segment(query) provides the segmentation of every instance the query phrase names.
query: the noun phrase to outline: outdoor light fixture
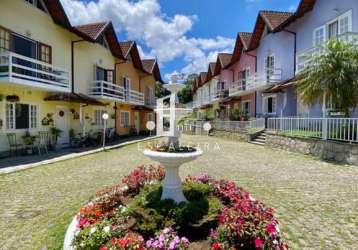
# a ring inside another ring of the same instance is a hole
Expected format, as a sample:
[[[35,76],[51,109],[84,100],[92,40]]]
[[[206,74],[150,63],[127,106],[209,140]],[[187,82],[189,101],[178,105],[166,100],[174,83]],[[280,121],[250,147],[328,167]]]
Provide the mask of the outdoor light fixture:
[[[102,118],[104,120],[103,131],[103,148],[105,151],[105,146],[106,130],[106,124],[109,117],[108,113],[103,113]]]

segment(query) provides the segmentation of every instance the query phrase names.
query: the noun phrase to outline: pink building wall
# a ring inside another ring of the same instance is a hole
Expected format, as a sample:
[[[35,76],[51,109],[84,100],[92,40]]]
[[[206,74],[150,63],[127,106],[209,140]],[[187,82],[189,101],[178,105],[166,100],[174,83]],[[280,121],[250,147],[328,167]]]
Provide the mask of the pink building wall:
[[[239,72],[243,71],[244,70],[248,67],[250,68],[250,75],[254,74],[256,70],[255,68],[256,66],[256,62],[255,58],[256,54],[256,50],[254,50],[252,51],[243,53],[240,58],[240,60],[230,67],[230,71],[231,69],[234,73],[234,82],[238,80],[239,76]]]

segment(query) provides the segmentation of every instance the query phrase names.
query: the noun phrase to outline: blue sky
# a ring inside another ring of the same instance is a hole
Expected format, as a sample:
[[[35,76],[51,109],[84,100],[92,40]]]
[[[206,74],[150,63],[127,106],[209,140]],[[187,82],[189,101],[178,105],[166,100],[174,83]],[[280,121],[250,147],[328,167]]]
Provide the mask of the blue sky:
[[[177,72],[189,74],[204,70],[206,71],[208,62],[215,60],[217,53],[222,52],[232,52],[237,32],[244,31],[251,32],[259,10],[295,11],[300,0],[138,0],[134,1],[128,0],[98,0],[94,1],[88,0],[61,0],[72,23],[77,24],[103,20],[112,20],[120,40],[136,40],[139,46],[143,57],[157,57],[160,63],[162,75],[164,76]]]

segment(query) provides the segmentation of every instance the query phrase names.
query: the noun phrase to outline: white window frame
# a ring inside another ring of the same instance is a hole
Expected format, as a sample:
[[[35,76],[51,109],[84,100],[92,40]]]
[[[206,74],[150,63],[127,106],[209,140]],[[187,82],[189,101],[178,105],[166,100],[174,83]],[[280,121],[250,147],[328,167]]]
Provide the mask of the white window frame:
[[[123,128],[129,128],[130,126],[130,112],[128,111],[120,111],[120,127]],[[124,120],[122,118],[122,114],[124,114],[124,113],[128,114],[128,124],[124,124]]]
[[[271,95],[268,95],[263,97],[263,104],[262,102],[263,113],[269,115],[276,115],[277,113],[277,95],[275,94]],[[273,110],[274,112],[269,113],[268,110],[268,101],[266,101],[270,98],[273,98],[275,101],[274,109]],[[267,102],[267,106],[266,104]]]
[[[153,114],[154,113],[147,113],[146,116],[146,120],[147,122],[152,121],[154,121]]]
[[[251,100],[244,100],[246,101],[242,101],[241,106],[242,111],[245,112],[245,104],[248,103],[248,110],[247,114],[250,115],[251,115]]]
[[[96,109],[92,112],[94,112],[93,119],[95,127],[96,126],[104,126],[104,119],[102,117],[104,113],[108,113],[107,110],[103,109]],[[97,116],[98,114],[99,112],[99,116]]]
[[[31,131],[35,131],[39,129],[39,123],[40,105],[36,103],[28,102],[4,102],[4,122],[3,126],[5,131],[12,132],[20,132]],[[21,104],[28,105],[29,107],[29,128],[20,129],[16,129],[16,104]],[[12,105],[12,128],[8,128],[7,117],[7,105]],[[36,123],[35,127],[32,127],[32,119],[34,118],[31,113],[31,106],[35,106],[36,108],[36,115],[35,120],[36,118]]]
[[[313,46],[317,46],[321,45],[325,42],[327,37],[326,30],[327,29],[326,25],[325,25],[318,27],[313,30],[313,42],[312,40]],[[323,30],[323,39],[322,43],[316,43],[316,32],[319,30]]]

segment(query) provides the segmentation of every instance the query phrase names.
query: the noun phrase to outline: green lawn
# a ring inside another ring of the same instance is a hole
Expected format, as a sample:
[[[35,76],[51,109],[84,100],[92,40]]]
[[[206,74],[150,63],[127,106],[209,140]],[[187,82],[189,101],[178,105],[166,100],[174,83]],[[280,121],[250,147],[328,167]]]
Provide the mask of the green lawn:
[[[181,176],[206,172],[217,178],[230,178],[252,193],[256,197],[275,209],[285,236],[292,249],[353,249],[358,240],[358,167],[327,163],[305,156],[243,143],[203,136],[184,136],[184,140],[199,143],[205,152],[201,158],[182,167]],[[61,249],[63,238],[67,226],[82,205],[98,190],[107,185],[118,183],[120,179],[137,165],[150,162],[141,153],[137,145],[132,145],[123,148],[19,172],[0,176],[0,249]]]

